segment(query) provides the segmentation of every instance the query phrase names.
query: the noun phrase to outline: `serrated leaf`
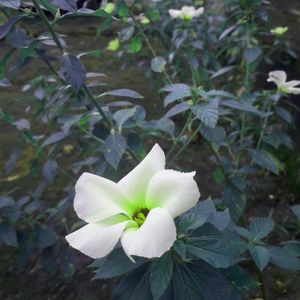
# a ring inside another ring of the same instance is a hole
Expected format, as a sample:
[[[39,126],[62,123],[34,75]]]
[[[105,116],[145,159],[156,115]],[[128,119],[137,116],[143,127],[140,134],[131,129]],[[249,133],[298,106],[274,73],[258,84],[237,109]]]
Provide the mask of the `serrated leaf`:
[[[274,222],[271,218],[263,217],[255,217],[251,219],[251,220],[249,228],[252,235],[254,241],[258,241],[263,238],[265,237],[273,230],[274,226]]]
[[[235,100],[225,100],[221,102],[222,105],[242,111],[253,113],[258,115],[261,116],[261,112],[254,107],[248,103],[241,101],[240,102]]]
[[[128,27],[127,27],[123,29],[119,32],[119,38],[120,42],[123,42],[128,40],[133,36],[134,32],[134,26],[130,26]]]
[[[292,116],[289,111],[277,105],[276,107],[275,105],[275,112],[278,116],[289,124],[292,124],[293,120]]]
[[[244,53],[244,58],[246,59],[247,63],[251,63],[255,61],[261,54],[261,50],[260,49],[256,47],[251,47],[253,48],[247,48],[245,49],[243,55]]]
[[[215,144],[217,147],[217,148],[221,146],[221,144],[225,141],[226,135],[225,129],[223,127],[217,126],[213,128],[209,127],[205,125],[202,125],[199,130],[199,131],[205,138],[207,140],[211,143]]]
[[[142,46],[142,41],[140,37],[139,36],[135,36],[137,37],[132,38],[128,46],[128,51],[132,53],[137,53],[141,50]]]
[[[64,54],[62,59],[61,62],[61,69],[60,71],[66,81],[73,87],[76,92],[78,92],[84,83],[86,78],[86,71],[84,67],[81,64],[79,60],[76,56],[69,54]]]
[[[298,204],[290,207],[295,216],[300,220],[300,204]]]
[[[107,91],[103,94],[106,95],[116,96],[132,98],[136,99],[140,99],[144,98],[143,96],[136,92],[132,90],[128,89],[119,89],[115,90]]]
[[[196,105],[192,108],[194,115],[199,119],[207,126],[211,128],[215,128],[218,120],[219,114],[219,109],[218,111],[219,104],[219,100],[215,98],[208,103],[204,103]]]
[[[14,9],[19,9],[20,5],[21,5],[21,1],[19,0],[1,0],[0,2],[0,6],[2,6]]]
[[[267,248],[263,246],[261,246],[249,244],[248,249],[249,247],[249,251],[256,265],[261,272],[265,267],[266,267],[270,260],[270,254]]]
[[[163,294],[164,294],[168,287],[171,280],[173,269],[173,262],[169,251],[163,255],[163,256],[152,262],[150,269],[150,283],[151,291],[153,296],[153,300],[159,300]]]
[[[164,106],[166,106],[171,103],[177,100],[192,96],[191,95],[191,89],[188,85],[180,83],[176,84],[167,85],[159,91],[165,92],[169,92],[169,93],[164,100]]]
[[[106,160],[113,168],[117,170],[120,161],[125,151],[127,144],[126,145],[126,140],[119,134],[115,132],[112,132],[107,138],[102,146],[102,150],[104,154],[104,156]]]
[[[156,57],[151,60],[151,68],[153,72],[161,73],[162,72],[165,70],[165,65],[166,67],[167,61],[162,57]]]
[[[249,152],[253,161],[257,164],[266,169],[278,175],[281,170],[283,170],[283,166],[282,165],[275,156],[274,156],[270,153],[264,150],[258,150],[250,149]]]
[[[75,12],[77,11],[77,6],[76,4],[77,0],[49,0],[51,4],[52,4],[60,8],[60,9],[68,11]]]
[[[99,268],[93,278],[93,280],[98,279],[107,279],[119,276],[131,271],[137,268],[142,265],[145,261],[137,256],[135,259],[135,263],[132,262],[124,252],[122,248],[116,248],[106,257],[102,259],[98,259],[93,262],[89,267],[95,267]]]
[[[188,103],[189,102],[182,102],[177,104],[173,107],[166,113],[165,118],[170,118],[176,115],[186,111],[190,109],[190,107]]]
[[[231,71],[237,67],[235,66],[226,66],[228,67],[224,67],[220,69],[211,76],[210,79],[213,79],[220,76],[225,74]]]
[[[18,247],[18,243],[16,231],[10,224],[6,223],[0,223],[0,240],[6,244],[10,246]]]
[[[268,247],[271,256],[270,261],[277,266],[290,270],[300,270],[300,260],[297,256],[292,256],[290,252],[286,249],[281,247]]]
[[[42,146],[46,146],[60,141],[64,139],[66,136],[66,134],[65,133],[60,131],[61,132],[58,132],[54,133],[47,138],[43,143]]]
[[[24,18],[24,15],[18,15],[9,19],[7,22],[0,26],[0,39],[1,39],[7,35],[13,26],[23,18]]]

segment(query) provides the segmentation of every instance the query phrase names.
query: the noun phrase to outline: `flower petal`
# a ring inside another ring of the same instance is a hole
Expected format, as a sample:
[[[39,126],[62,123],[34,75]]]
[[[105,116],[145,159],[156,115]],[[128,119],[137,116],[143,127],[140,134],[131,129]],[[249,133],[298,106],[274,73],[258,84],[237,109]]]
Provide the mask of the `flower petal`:
[[[126,225],[127,225],[128,221],[127,221],[110,226],[106,226],[101,224],[88,224],[70,234],[65,237],[70,246],[78,250],[86,255],[91,257],[95,259],[103,257],[110,253],[113,249],[117,243],[123,232]]]
[[[194,16],[197,17],[203,14],[204,10],[204,7],[201,7],[199,8],[195,11]]]
[[[300,85],[300,81],[298,80],[294,80],[286,82],[285,86],[288,87],[294,87]]]
[[[180,10],[173,9],[169,9],[169,11],[168,11],[171,17],[174,18],[179,18],[181,15],[182,14]]]
[[[139,165],[135,167],[132,171],[123,178],[118,183],[124,195],[134,203],[136,204],[143,205],[145,201],[146,193],[148,184],[152,177],[159,171],[165,169],[165,156],[163,151],[158,144],[157,143]]]
[[[75,191],[74,208],[79,218],[89,223],[95,223],[120,213],[126,213],[126,209],[130,209],[128,203],[117,184],[107,179],[90,173],[83,173],[78,180],[75,186]]]
[[[185,173],[172,170],[164,170],[157,173],[151,180],[148,187],[146,201],[147,207],[161,207],[167,210],[173,218],[177,217],[191,208],[196,204],[200,197],[200,193],[197,184],[193,178],[196,172]]]
[[[139,228],[132,228],[125,230],[121,238],[121,243],[125,253],[129,256],[133,255],[138,256],[150,258],[155,257],[159,257],[171,248],[173,244],[176,239],[176,227],[173,219],[165,209],[159,208],[153,208],[149,213],[143,225]]]
[[[296,88],[292,87],[290,88],[288,88],[288,93],[296,95],[300,94],[300,88]]]
[[[273,71],[269,72],[269,77],[267,81],[269,82],[273,82],[277,85],[279,86],[284,85],[287,79],[287,75],[285,71],[277,70],[278,71]]]

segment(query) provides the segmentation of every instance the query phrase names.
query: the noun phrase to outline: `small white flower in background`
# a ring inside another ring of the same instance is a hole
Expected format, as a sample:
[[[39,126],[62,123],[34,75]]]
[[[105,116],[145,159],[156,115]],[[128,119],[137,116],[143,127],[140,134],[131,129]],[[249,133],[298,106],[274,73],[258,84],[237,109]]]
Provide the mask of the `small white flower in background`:
[[[180,18],[186,21],[189,21],[193,19],[191,18],[198,17],[203,14],[204,10],[204,8],[202,7],[195,9],[195,7],[189,6],[184,6],[180,9],[182,10],[170,9],[169,12],[170,16],[175,19],[176,18]]]
[[[66,236],[66,240],[72,247],[93,258],[100,258],[109,254],[120,240],[125,253],[130,257],[132,255],[150,258],[159,257],[171,248],[176,238],[176,227],[173,219],[182,214],[194,206],[201,196],[194,178],[195,172],[186,173],[165,169],[165,156],[163,151],[157,143],[139,165],[135,167],[132,171],[117,183],[90,173],[83,173],[77,181],[75,188],[74,208],[78,216],[88,224],[76,231]]]
[[[285,94],[296,94],[294,95],[300,94],[300,90],[299,86],[298,89],[296,86],[300,85],[300,80],[297,80],[287,81],[287,76],[286,72],[279,70],[275,71],[273,71],[269,72],[269,78],[266,80],[269,82],[274,82],[277,86],[279,92]]]

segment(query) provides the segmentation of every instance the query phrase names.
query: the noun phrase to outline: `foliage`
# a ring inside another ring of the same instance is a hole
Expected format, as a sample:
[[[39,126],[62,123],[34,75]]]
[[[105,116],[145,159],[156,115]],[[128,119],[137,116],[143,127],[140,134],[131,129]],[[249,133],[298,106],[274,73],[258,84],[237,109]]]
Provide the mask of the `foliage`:
[[[257,286],[254,279],[242,268],[245,262],[254,264],[260,281],[268,264],[291,270],[300,270],[299,233],[299,205],[292,203],[290,207],[295,219],[294,231],[285,228],[285,238],[274,243],[269,235],[281,235],[271,211],[267,217],[248,216],[245,212],[251,203],[251,189],[255,191],[255,179],[264,180],[292,172],[287,160],[281,160],[283,153],[292,154],[294,146],[287,128],[293,128],[295,107],[280,90],[265,90],[258,87],[256,74],[263,63],[273,64],[280,55],[285,65],[297,57],[281,29],[268,30],[268,1],[254,0],[221,0],[222,19],[217,17],[207,1],[180,1],[187,5],[204,5],[204,14],[190,20],[172,19],[168,12],[179,1],[117,1],[93,8],[79,7],[74,0],[0,1],[1,14],[0,39],[5,39],[5,52],[0,60],[0,87],[9,89],[26,66],[38,61],[46,68],[34,78],[27,78],[20,95],[30,95],[34,100],[32,107],[27,107],[22,118],[18,118],[5,107],[1,107],[0,118],[3,128],[17,132],[24,146],[12,149],[7,159],[5,174],[10,174],[28,147],[33,153],[30,163],[31,185],[21,198],[15,190],[6,191],[0,198],[0,244],[17,248],[17,263],[24,268],[41,263],[51,272],[58,269],[68,276],[75,274],[74,255],[61,240],[70,230],[66,217],[74,195],[74,184],[80,173],[86,170],[115,179],[120,178],[120,172],[129,164],[134,165],[142,159],[150,142],[159,140],[166,144],[168,164],[173,165],[184,160],[186,151],[199,136],[206,143],[215,166],[211,175],[222,190],[218,199],[201,200],[193,209],[176,219],[177,239],[171,250],[159,258],[151,260],[136,258],[136,263],[132,263],[119,247],[104,259],[95,260],[90,267],[96,268],[94,279],[104,279],[125,275],[114,292],[113,299],[241,299],[244,293]],[[82,18],[97,22],[97,30],[93,33],[96,41],[110,29],[114,34],[106,48],[120,63],[120,72],[124,72],[129,63],[141,68],[154,84],[165,108],[156,120],[149,120],[143,105],[145,95],[124,86],[108,87],[101,81],[106,74],[86,71],[85,60],[92,57],[101,64],[101,50],[69,54],[64,35],[59,32],[69,18]],[[32,35],[28,26],[31,22],[41,22],[43,27],[38,34]],[[45,201],[50,190],[56,188],[60,199],[54,203]],[[267,35],[271,42],[264,40]],[[74,224],[73,229],[82,225]]]

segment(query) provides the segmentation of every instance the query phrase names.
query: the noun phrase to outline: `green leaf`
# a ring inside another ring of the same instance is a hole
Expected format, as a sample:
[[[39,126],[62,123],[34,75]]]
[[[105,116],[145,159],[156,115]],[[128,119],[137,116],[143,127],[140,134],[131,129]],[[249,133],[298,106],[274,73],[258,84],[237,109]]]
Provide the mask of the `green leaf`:
[[[119,32],[119,38],[120,42],[123,42],[128,40],[133,36],[134,32],[134,26],[130,26],[128,27],[127,27],[123,29]]]
[[[213,172],[213,178],[216,183],[219,184],[223,183],[225,180],[225,175],[222,168],[219,165]]]
[[[119,284],[113,293],[112,300],[153,300],[152,294],[150,289],[149,274],[148,270],[149,268],[149,264],[145,264],[129,273]]]
[[[237,235],[229,232],[223,233],[215,229],[209,224],[205,224],[205,225],[194,231],[192,237],[188,237],[186,244],[187,250],[197,257],[205,261],[213,266],[217,268],[226,268],[237,263],[243,259],[239,255],[239,246],[238,248],[239,239]]]
[[[283,268],[291,270],[300,270],[300,260],[298,257],[291,255],[291,253],[287,248],[277,247],[268,247],[269,251],[271,255],[271,260],[270,258],[271,263],[272,263],[282,268]]]
[[[246,59],[247,63],[251,63],[255,61],[261,54],[262,53],[260,49],[261,48],[253,47],[251,48],[247,48],[245,49],[243,55],[244,53],[244,58]]]
[[[177,100],[192,96],[191,95],[191,89],[188,85],[180,83],[176,83],[178,84],[173,84],[165,86],[165,87],[160,90],[162,92],[169,92],[169,93],[164,100],[164,106],[166,106],[171,103]]]
[[[7,35],[15,24],[19,22],[21,19],[25,17],[25,15],[16,15],[8,20],[7,22],[0,26],[0,39],[1,39]]]
[[[295,216],[299,219],[297,220],[300,220],[300,204],[295,205],[290,207]]]
[[[109,42],[107,48],[107,50],[112,51],[117,51],[119,49],[120,43],[118,38],[117,38],[115,39],[114,39],[110,41]]]
[[[292,124],[293,120],[292,116],[289,111],[277,105],[276,107],[275,105],[275,113],[283,120],[289,124]]]
[[[101,148],[104,154],[104,156],[106,160],[113,168],[117,170],[120,161],[125,151],[127,144],[126,145],[126,140],[119,134],[115,132],[112,132],[107,138]]]
[[[237,221],[243,213],[245,208],[246,202],[245,195],[240,190],[233,186],[233,185],[229,184],[224,188],[222,196],[222,200],[223,200],[226,207],[228,207],[231,217],[234,221]]]
[[[216,269],[203,261],[200,260],[182,264],[175,264],[171,283],[171,287],[165,295],[163,299],[167,300],[171,299],[174,300],[181,300],[185,299],[192,300],[215,300],[219,299],[226,300],[232,300],[232,288],[229,281]]]
[[[251,219],[250,227],[249,228],[251,233],[253,237],[253,241],[258,241],[263,238],[267,236],[273,229],[274,227],[274,223],[272,219],[271,218],[263,217],[256,217]]]
[[[279,172],[283,170],[284,169],[282,164],[280,162],[274,155],[267,151],[263,150],[259,150],[249,149],[249,152],[253,161],[257,164],[266,169],[274,173],[274,174],[279,175]]]
[[[210,79],[212,79],[218,77],[227,73],[231,71],[237,67],[235,66],[226,66],[228,67],[224,67],[220,69],[211,76]]]
[[[86,71],[84,67],[81,64],[79,60],[76,56],[67,53],[63,55],[63,57],[61,61],[61,67],[60,71],[64,77],[67,82],[73,87],[76,92],[78,92],[84,83],[86,78]]]
[[[227,107],[234,108],[234,109],[246,112],[248,112],[256,114],[260,116],[262,115],[261,112],[251,105],[249,103],[241,101],[231,100],[225,100],[221,102],[221,104]]]
[[[138,257],[135,258],[135,263],[132,262],[124,252],[122,248],[117,248],[110,253],[107,257],[103,259],[95,260],[89,267],[97,267],[99,268],[96,273],[92,279],[107,279],[122,275],[135,269],[141,266],[144,262],[146,261]]]
[[[211,143],[213,143],[218,148],[220,147],[223,142],[224,142],[226,137],[226,133],[224,128],[219,126],[215,126],[214,128],[209,127],[203,124],[200,128],[199,131],[205,138],[207,140]]]
[[[151,68],[153,72],[161,73],[162,72],[165,70],[165,67],[167,63],[165,59],[162,57],[156,57],[151,60]]]
[[[150,268],[150,283],[151,291],[153,296],[153,300],[157,300],[160,299],[167,289],[171,280],[173,269],[173,262],[169,251],[161,257],[153,261]]]
[[[137,37],[132,38],[128,46],[128,51],[132,53],[137,53],[141,50],[142,46],[142,41],[140,37],[139,36],[135,36]]]
[[[6,244],[10,246],[18,247],[18,243],[16,231],[11,225],[5,222],[4,223],[0,223],[0,240]]]
[[[195,116],[199,119],[207,126],[211,128],[215,128],[218,120],[219,114],[219,108],[218,110],[219,105],[219,101],[216,97],[215,99],[213,99],[208,103],[204,103],[195,105],[192,109]]]
[[[259,246],[251,244],[249,244],[248,247],[250,253],[256,265],[261,272],[265,267],[266,267],[270,260],[270,254],[267,248],[263,246]]]
[[[38,2],[42,7],[42,8],[47,10],[54,16],[55,16],[57,11],[57,7],[53,6],[55,5],[50,4],[48,0],[37,0]]]

